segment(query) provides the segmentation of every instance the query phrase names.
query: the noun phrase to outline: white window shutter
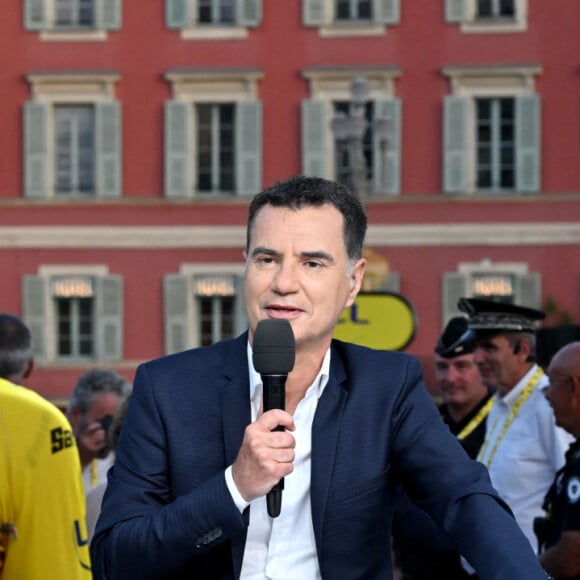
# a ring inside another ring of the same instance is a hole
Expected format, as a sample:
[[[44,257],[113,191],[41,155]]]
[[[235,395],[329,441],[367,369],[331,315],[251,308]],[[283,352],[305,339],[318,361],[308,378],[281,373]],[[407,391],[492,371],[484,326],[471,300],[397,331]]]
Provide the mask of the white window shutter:
[[[47,27],[46,0],[24,0],[24,28],[27,30],[34,31],[45,30]]]
[[[444,192],[449,193],[467,193],[467,168],[468,156],[467,147],[467,115],[468,99],[464,97],[448,96],[444,98],[443,125],[443,154],[444,164],[443,168],[444,184]]]
[[[259,25],[262,19],[262,0],[238,0],[237,9],[238,19],[238,23],[240,26],[255,27]]]
[[[514,297],[517,304],[528,307],[538,309],[542,309],[541,282],[541,273],[530,273],[528,274],[517,276],[515,282],[515,295]]]
[[[120,103],[113,101],[111,102],[95,103],[95,126],[96,132],[95,137],[96,149],[96,197],[116,198],[121,196],[121,169],[122,165],[121,158],[121,108]]]
[[[97,15],[96,19],[97,23],[97,28],[108,30],[118,30],[121,26],[121,0],[97,0],[96,5]]]
[[[306,26],[312,26],[316,27],[325,25],[327,22],[326,8],[327,0],[302,0],[302,4],[303,24]]]
[[[258,101],[252,102],[240,102],[236,104],[236,126],[235,130],[236,152],[236,194],[241,195],[253,195],[261,191],[262,181],[262,103]]]
[[[388,277],[386,282],[384,286],[385,287],[380,290],[384,290],[398,294],[400,293],[400,273],[395,271],[389,271]]]
[[[36,360],[46,360],[47,356],[47,348],[46,341],[48,324],[47,319],[48,284],[47,279],[40,276],[29,275],[23,277],[23,320],[31,332],[33,353]]]
[[[540,188],[540,173],[541,159],[540,152],[541,138],[540,134],[541,130],[540,96],[536,95],[525,95],[516,97],[516,187],[519,192],[538,192]]]
[[[382,143],[378,136],[374,134],[373,174],[374,188],[375,194],[396,195],[400,193],[401,153],[401,101],[397,98],[377,101],[374,108],[375,119],[384,118],[389,119],[389,130],[386,143]]]
[[[164,118],[164,129],[165,133],[164,154],[165,161],[164,174],[164,180],[165,196],[171,198],[185,198],[191,195],[189,180],[191,152],[189,146],[189,128],[190,124],[189,115],[190,104],[179,101],[169,101],[165,103]]]
[[[248,326],[248,322],[244,304],[243,276],[238,275],[234,277],[235,292],[234,313],[234,335],[240,335]]]
[[[47,198],[49,194],[48,185],[48,154],[47,129],[49,104],[30,101],[24,104],[24,196],[28,198]]]
[[[459,23],[464,22],[467,18],[467,0],[445,0],[445,21],[452,23]]]
[[[121,360],[123,355],[123,278],[118,275],[99,276],[95,280],[96,291],[95,312],[96,334],[96,353],[98,359],[116,361]]]
[[[442,327],[444,327],[451,318],[455,316],[462,315],[457,306],[458,300],[463,297],[467,297],[467,277],[463,274],[455,272],[448,272],[443,274],[442,279]]]
[[[190,17],[188,12],[188,0],[165,0],[165,10],[166,26],[171,29],[180,29],[188,27]]]
[[[373,10],[375,22],[383,24],[396,24],[400,22],[400,0],[374,0]]]
[[[191,277],[177,274],[169,274],[164,277],[163,284],[164,296],[163,294],[164,306],[165,340],[165,350],[166,354],[170,354],[182,351],[191,346],[189,339],[189,328],[192,324],[191,316],[189,315],[193,293],[191,285]]]
[[[305,175],[326,178],[330,177],[327,165],[326,142],[327,122],[325,102],[321,100],[304,100],[301,104],[301,127],[302,149],[302,173]]]

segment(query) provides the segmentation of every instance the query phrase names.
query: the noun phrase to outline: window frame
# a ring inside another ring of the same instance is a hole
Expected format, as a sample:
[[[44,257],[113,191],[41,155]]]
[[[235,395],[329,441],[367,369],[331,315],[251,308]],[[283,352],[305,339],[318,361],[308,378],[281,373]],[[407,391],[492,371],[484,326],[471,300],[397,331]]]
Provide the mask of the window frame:
[[[24,141],[25,145],[24,164],[24,197],[31,198],[69,199],[76,198],[90,201],[103,197],[119,197],[121,193],[122,176],[121,139],[122,125],[120,104],[115,98],[115,85],[121,76],[114,72],[92,73],[30,73],[26,78],[31,88],[31,99],[25,103],[24,116]],[[95,117],[107,124],[99,123],[95,125],[95,146],[94,169],[95,188],[91,195],[59,194],[56,190],[55,160],[56,146],[55,108],[60,105],[91,105],[95,107]],[[43,176],[39,177],[32,165],[36,162],[29,148],[37,149],[43,160]],[[43,117],[44,123],[42,129],[28,117],[33,107]],[[110,128],[110,119],[114,119],[115,133],[108,132],[106,147],[103,141],[105,137],[104,131]],[[34,174],[37,184],[32,183]]]
[[[383,103],[388,103],[394,114],[389,138],[394,146],[382,155],[375,155],[376,163],[387,168],[392,174],[387,176],[390,181],[384,192],[375,186],[378,179],[383,183],[382,176],[376,175],[376,165],[371,171],[372,178],[369,189],[371,199],[400,194],[401,150],[401,104],[395,93],[395,83],[401,72],[399,67],[386,67],[368,69],[360,68],[355,69],[345,68],[315,68],[303,70],[302,75],[309,83],[308,99],[302,102],[303,112],[302,124],[303,150],[302,173],[334,179],[336,164],[335,138],[331,128],[331,120],[335,113],[335,103],[351,101],[351,84],[354,77],[361,75],[368,81],[369,91],[368,100],[373,102],[374,115],[380,115]],[[316,123],[311,123],[305,108],[309,102],[319,103],[323,118],[318,120],[318,124],[323,123],[322,127],[318,127],[322,132],[321,154],[318,161],[319,169],[315,170],[305,158],[304,141],[311,141],[307,133],[315,128]],[[376,148],[380,147],[374,137]]]
[[[462,315],[457,306],[458,299],[462,297],[472,298],[474,294],[474,275],[512,275],[514,282],[514,303],[541,310],[542,291],[541,286],[542,278],[540,273],[530,271],[527,262],[494,262],[487,257],[478,262],[467,262],[458,264],[456,270],[443,273],[441,281],[442,325],[443,328],[452,317]]]
[[[230,24],[214,24],[198,23],[198,0],[165,0],[165,20],[167,28],[179,30],[181,40],[209,40],[244,39],[248,37],[250,29],[258,26],[262,19],[262,4],[264,0],[235,0],[235,9],[234,22]]]
[[[450,91],[444,101],[443,138],[443,165],[444,183],[443,192],[448,194],[459,193],[470,195],[486,195],[490,190],[478,190],[476,177],[476,148],[477,144],[476,129],[476,98],[510,98],[539,97],[536,88],[536,76],[542,73],[542,66],[531,64],[529,65],[467,66],[446,67],[442,69],[443,76],[447,78],[450,84]],[[453,97],[464,100],[465,114],[464,121],[466,125],[462,136],[464,153],[467,157],[465,168],[466,173],[465,177],[466,187],[458,192],[447,185],[446,164],[450,162],[447,158],[447,146],[450,138],[445,129],[445,107]],[[516,184],[513,190],[496,190],[496,193],[509,194],[536,192],[540,190],[540,185],[536,188],[523,189],[518,188],[516,176]],[[537,170],[539,179],[541,164],[541,138],[539,133],[541,124],[541,112],[537,111],[539,115],[536,139],[539,157]],[[519,161],[515,161],[517,175]],[[516,144],[516,156],[519,149]]]
[[[108,266],[99,264],[43,264],[38,267],[36,274],[23,277],[23,316],[32,333],[35,358],[44,365],[58,364],[86,364],[87,360],[95,362],[102,361],[117,361],[122,359],[123,348],[123,279],[118,275],[110,275]],[[57,320],[56,305],[51,285],[55,279],[77,278],[75,277],[92,278],[95,284],[94,305],[94,345],[95,351],[92,357],[63,357],[58,354],[57,341]],[[116,300],[113,305],[105,303],[112,297]],[[32,285],[37,295],[30,296]],[[42,293],[39,301],[38,292]]]
[[[164,189],[166,197],[197,199],[208,199],[209,193],[199,191],[197,181],[197,141],[196,104],[234,104],[236,108],[236,123],[239,123],[234,133],[235,155],[242,156],[236,160],[235,191],[215,195],[214,198],[238,198],[244,195],[250,195],[261,189],[262,173],[262,141],[261,102],[258,98],[258,82],[264,77],[263,72],[257,69],[223,70],[176,70],[167,72],[164,77],[171,86],[172,97],[165,105],[165,184]],[[175,106],[180,119],[185,124],[186,132],[181,143],[173,147],[174,136],[170,135],[172,124],[172,106]],[[172,185],[171,168],[173,164],[172,156],[180,157],[185,183],[178,188]],[[245,123],[239,109],[245,105],[256,118],[248,135],[241,134],[240,127]],[[242,175],[238,169],[243,166],[251,166],[255,176]],[[242,147],[240,142],[253,138],[253,146]],[[178,147],[182,153],[174,151]]]
[[[102,42],[108,40],[108,32],[121,29],[122,13],[122,0],[94,0],[95,21],[92,27],[78,26],[56,26],[56,0],[24,0],[23,6],[24,18],[24,26],[26,30],[38,32],[42,41],[70,42]]]
[[[387,32],[389,26],[395,25],[400,22],[400,0],[372,0],[372,16],[370,20],[338,20],[336,14],[336,0],[303,0],[302,14],[303,22],[306,26],[318,28],[319,36],[324,37],[381,36]]]
[[[167,354],[190,348],[195,348],[201,345],[199,311],[196,303],[195,283],[199,278],[208,277],[214,278],[218,277],[231,278],[236,287],[233,322],[234,326],[233,337],[237,336],[247,328],[247,318],[245,313],[243,295],[243,280],[245,264],[235,263],[204,264],[182,263],[177,274],[166,274],[163,281],[164,291],[165,350]]]
[[[457,23],[462,33],[471,34],[489,34],[516,33],[528,31],[528,0],[514,0],[514,7],[515,13],[514,17],[485,17],[479,18],[477,15],[477,0],[444,0],[445,4],[446,21],[453,23]]]

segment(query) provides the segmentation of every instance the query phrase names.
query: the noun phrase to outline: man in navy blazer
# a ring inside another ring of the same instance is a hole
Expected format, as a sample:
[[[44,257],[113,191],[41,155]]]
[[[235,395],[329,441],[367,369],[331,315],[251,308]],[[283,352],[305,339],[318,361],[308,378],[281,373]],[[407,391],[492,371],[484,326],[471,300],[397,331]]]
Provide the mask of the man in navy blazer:
[[[238,338],[164,357],[139,366],[91,550],[95,580],[166,579],[378,580],[392,578],[390,535],[393,487],[400,481],[414,501],[431,515],[483,579],[535,580],[546,577],[508,508],[492,488],[485,467],[469,459],[441,419],[424,386],[417,359],[404,354],[369,349],[331,339],[341,311],[353,303],[360,288],[366,263],[361,254],[367,225],[364,209],[355,195],[339,184],[318,178],[295,177],[266,189],[251,201],[245,257],[244,297],[250,330]],[[296,341],[296,361],[287,379],[285,409],[262,410],[262,382],[252,363],[252,344],[257,322],[267,319],[289,320]],[[282,477],[285,483],[280,516],[268,516],[265,496]]]

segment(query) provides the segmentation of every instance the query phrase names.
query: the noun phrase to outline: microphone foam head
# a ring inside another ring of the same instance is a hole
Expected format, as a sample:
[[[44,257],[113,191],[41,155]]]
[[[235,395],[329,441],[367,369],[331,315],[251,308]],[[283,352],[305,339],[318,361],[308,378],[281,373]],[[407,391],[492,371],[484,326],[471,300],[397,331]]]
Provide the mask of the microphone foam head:
[[[266,375],[273,375],[286,374],[292,370],[295,360],[295,338],[290,323],[283,319],[266,319],[258,322],[254,334],[252,347],[254,367],[258,373]]]

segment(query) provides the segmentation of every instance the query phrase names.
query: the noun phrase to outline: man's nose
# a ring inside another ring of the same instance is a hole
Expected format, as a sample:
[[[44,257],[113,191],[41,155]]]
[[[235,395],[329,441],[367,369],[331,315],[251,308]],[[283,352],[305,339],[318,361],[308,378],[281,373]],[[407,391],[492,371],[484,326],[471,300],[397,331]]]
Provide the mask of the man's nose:
[[[290,293],[296,291],[298,287],[298,278],[295,265],[287,262],[282,261],[279,266],[273,281],[273,286],[275,291],[282,294]]]

